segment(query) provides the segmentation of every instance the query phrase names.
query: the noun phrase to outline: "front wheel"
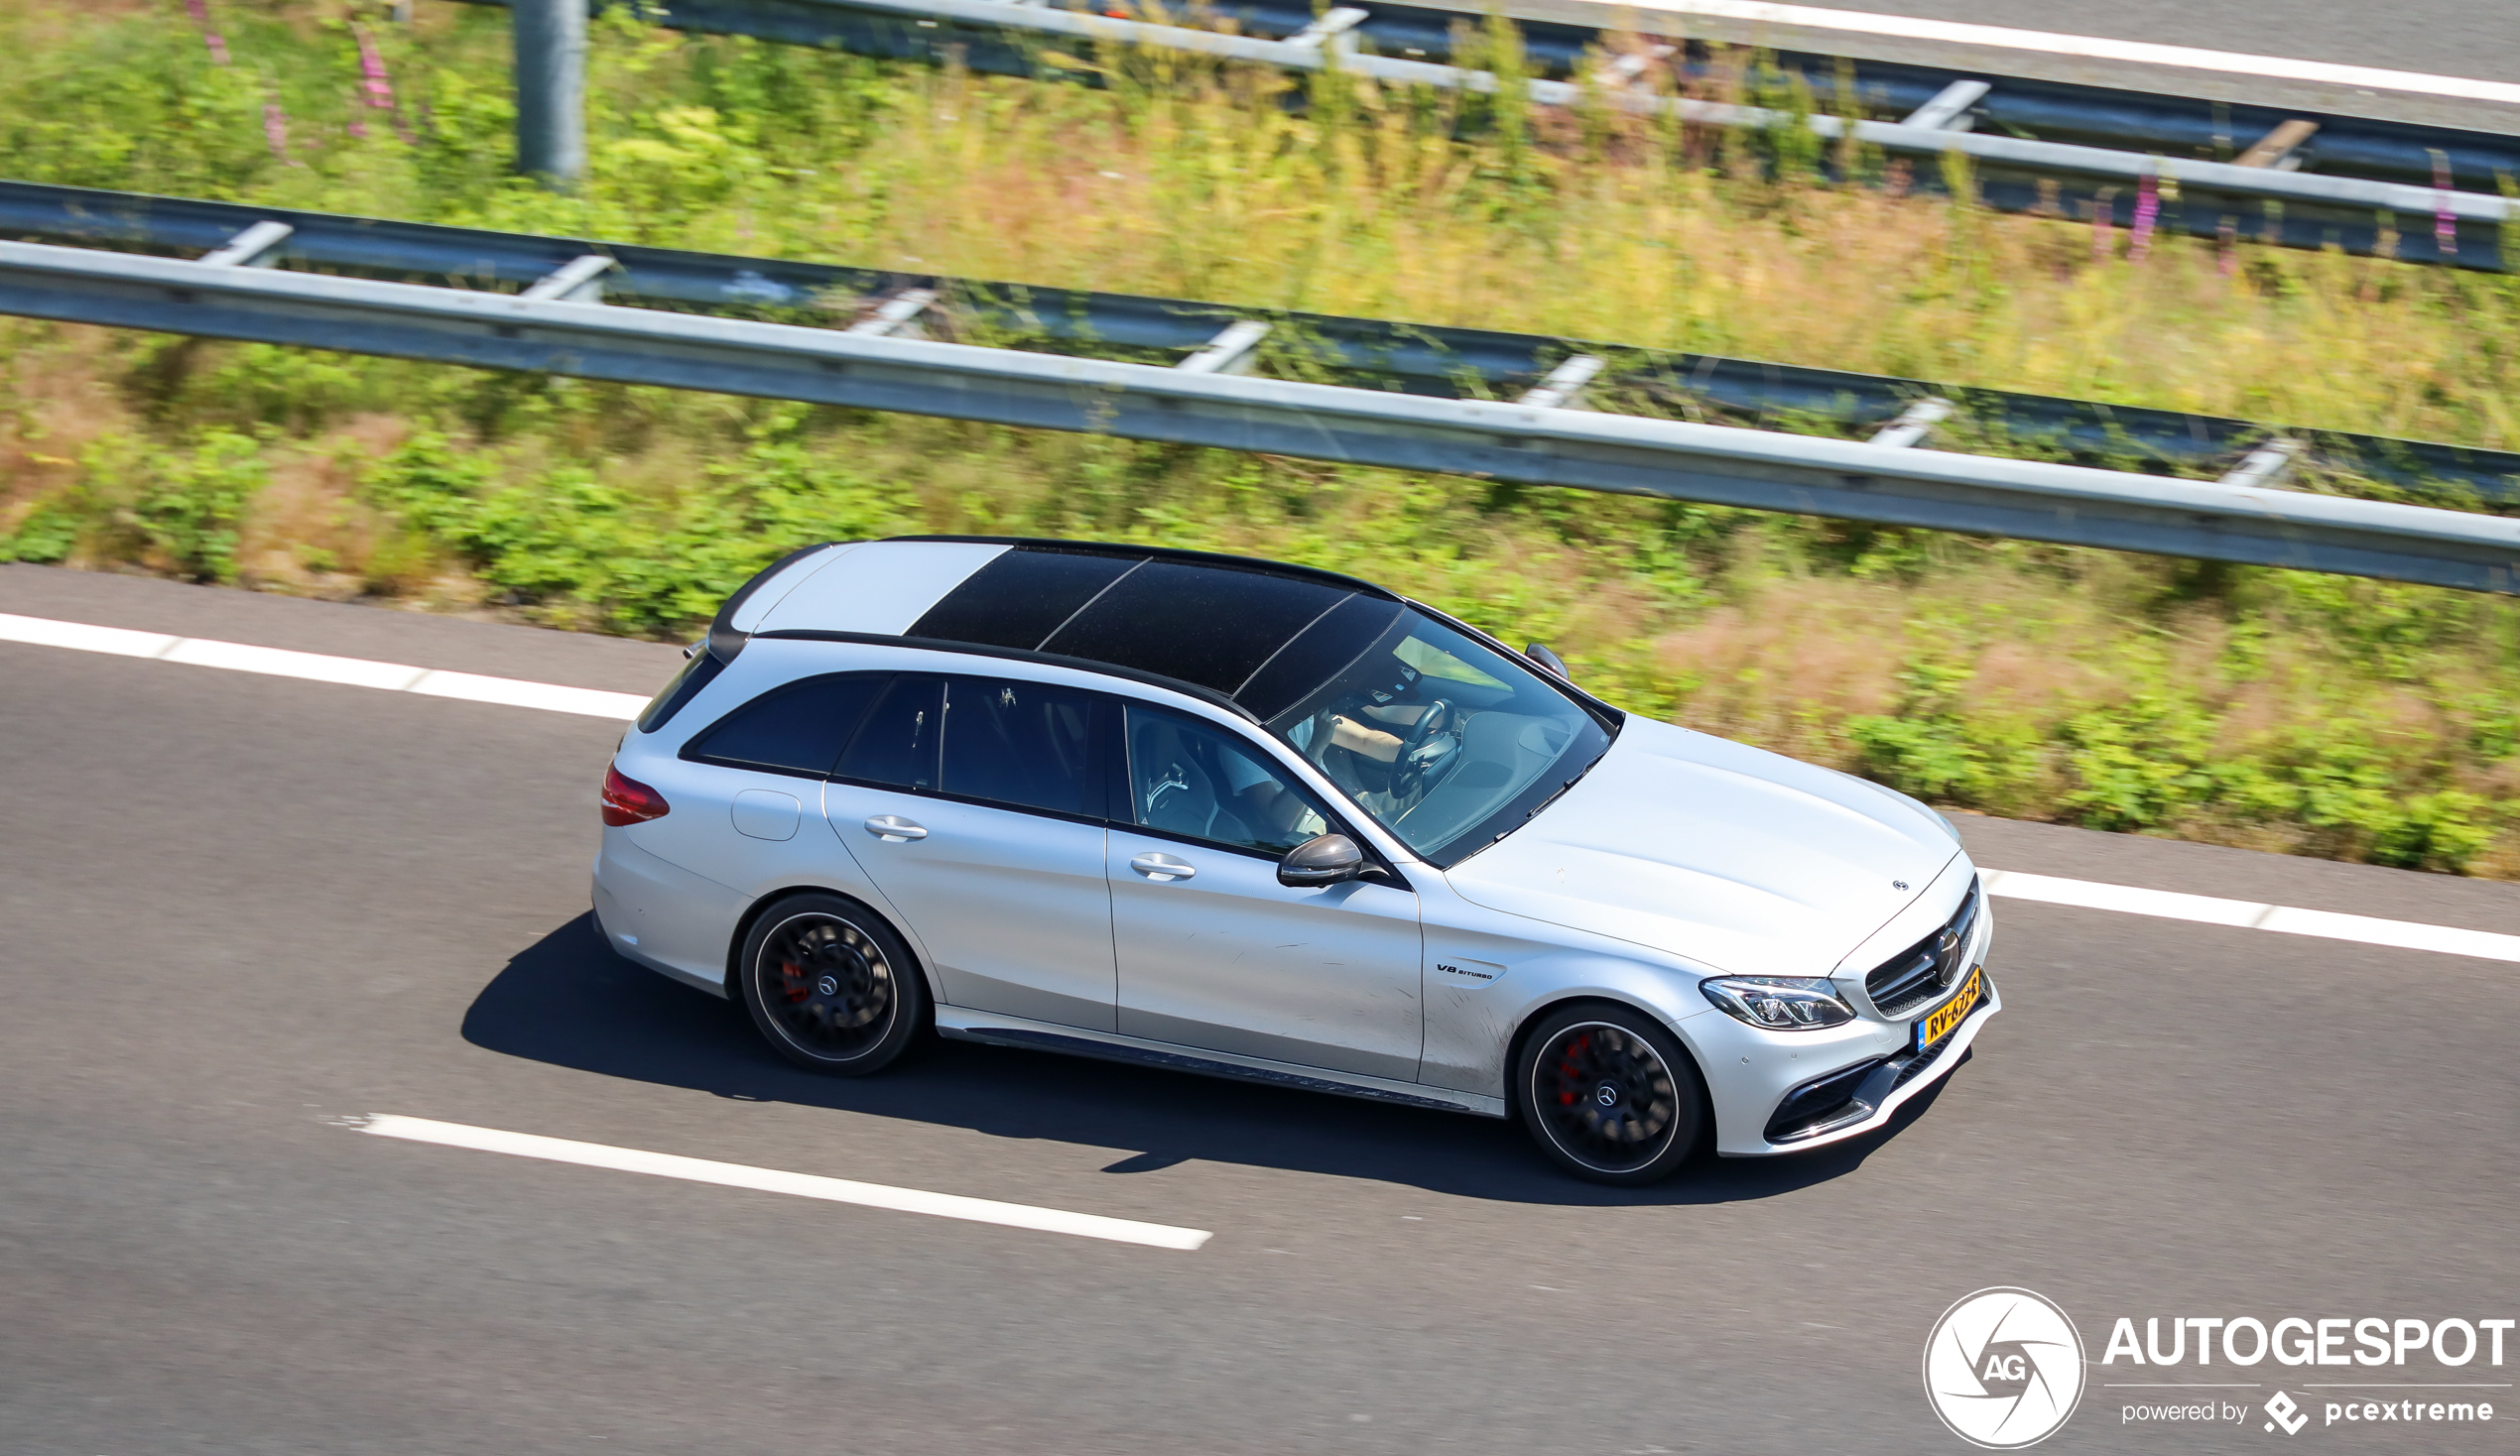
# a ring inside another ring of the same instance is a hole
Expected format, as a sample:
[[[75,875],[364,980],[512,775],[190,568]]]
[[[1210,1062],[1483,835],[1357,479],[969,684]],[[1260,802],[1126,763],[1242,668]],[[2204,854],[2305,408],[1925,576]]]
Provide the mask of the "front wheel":
[[[1517,1109],[1541,1149],[1567,1170],[1591,1181],[1632,1186],[1655,1182],[1673,1171],[1696,1151],[1705,1124],[1705,1096],[1693,1059],[1670,1031],[1643,1014],[1615,1005],[1570,1007],[1549,1016],[1525,1040],[1513,1080]]]
[[[896,1061],[930,1018],[926,983],[903,942],[887,923],[855,902],[828,894],[805,894],[783,900],[762,913],[746,938],[737,966],[740,995],[757,1028],[788,1059],[815,1070],[843,1075],[865,1075]]]

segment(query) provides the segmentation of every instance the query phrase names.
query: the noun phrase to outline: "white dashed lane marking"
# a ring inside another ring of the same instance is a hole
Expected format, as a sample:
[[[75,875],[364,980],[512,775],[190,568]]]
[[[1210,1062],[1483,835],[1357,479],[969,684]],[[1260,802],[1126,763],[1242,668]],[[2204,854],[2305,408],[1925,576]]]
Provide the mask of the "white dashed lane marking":
[[[648,700],[637,695],[84,624],[0,613],[0,640],[478,702],[628,720],[636,717]],[[2321,938],[2520,963],[2520,935],[2507,934],[1991,869],[1983,871],[1987,891],[1996,897]]]
[[[2520,83],[2398,70],[2350,64],[1903,16],[1748,0],[1646,0],[1623,9],[1684,14],[1768,25],[1833,30],[1886,37],[2266,77],[2370,90],[2386,90],[2520,105]]]
[[[0,640],[391,691],[626,720],[635,718],[649,699],[637,695],[202,639],[190,638],[0,613]]]
[[[343,1123],[354,1130],[373,1136],[877,1208],[1181,1251],[1197,1250],[1213,1236],[1207,1231],[841,1179],[396,1115],[379,1115]]]
[[[2520,936],[2305,909],[1996,870],[1982,871],[1988,893],[1997,897],[2417,950],[2520,963]]]

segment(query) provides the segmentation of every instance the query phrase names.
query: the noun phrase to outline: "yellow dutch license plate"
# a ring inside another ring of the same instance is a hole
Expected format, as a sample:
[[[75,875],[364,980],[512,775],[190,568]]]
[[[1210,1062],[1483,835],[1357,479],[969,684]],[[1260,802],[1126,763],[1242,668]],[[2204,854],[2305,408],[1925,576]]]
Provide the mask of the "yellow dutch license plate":
[[[1923,1052],[1940,1041],[1959,1025],[1976,1005],[1981,995],[1982,967],[1972,969],[1957,994],[1915,1024],[1914,1050]]]

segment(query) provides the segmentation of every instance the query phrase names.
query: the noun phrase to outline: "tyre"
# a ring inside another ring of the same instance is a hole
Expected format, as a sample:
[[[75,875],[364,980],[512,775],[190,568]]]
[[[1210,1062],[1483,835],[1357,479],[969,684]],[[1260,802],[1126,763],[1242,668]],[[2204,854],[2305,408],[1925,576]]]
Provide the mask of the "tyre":
[[[866,1075],[896,1061],[930,1021],[931,1009],[925,980],[904,942],[882,918],[855,902],[833,894],[795,895],[773,905],[758,917],[743,945],[736,969],[742,1001],[762,1034],[790,1060],[814,1070],[840,1075]]]
[[[1514,1072],[1515,1108],[1542,1151],[1568,1171],[1591,1181],[1630,1186],[1652,1183],[1670,1174],[1696,1151],[1707,1121],[1705,1092],[1693,1058],[1670,1031],[1650,1017],[1624,1007],[1598,1004],[1565,1008],[1545,1018],[1525,1039]]]

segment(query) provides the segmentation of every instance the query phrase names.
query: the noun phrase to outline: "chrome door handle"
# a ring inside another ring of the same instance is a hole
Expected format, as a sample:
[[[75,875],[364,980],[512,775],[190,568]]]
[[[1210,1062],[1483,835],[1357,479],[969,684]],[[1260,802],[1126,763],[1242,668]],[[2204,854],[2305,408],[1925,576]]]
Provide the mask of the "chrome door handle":
[[[869,818],[864,823],[864,828],[881,839],[891,842],[904,842],[923,839],[930,833],[925,827],[903,816],[883,813]]]
[[[1129,862],[1131,868],[1142,875],[1159,883],[1193,878],[1197,872],[1194,866],[1172,855],[1156,852],[1135,855]]]

